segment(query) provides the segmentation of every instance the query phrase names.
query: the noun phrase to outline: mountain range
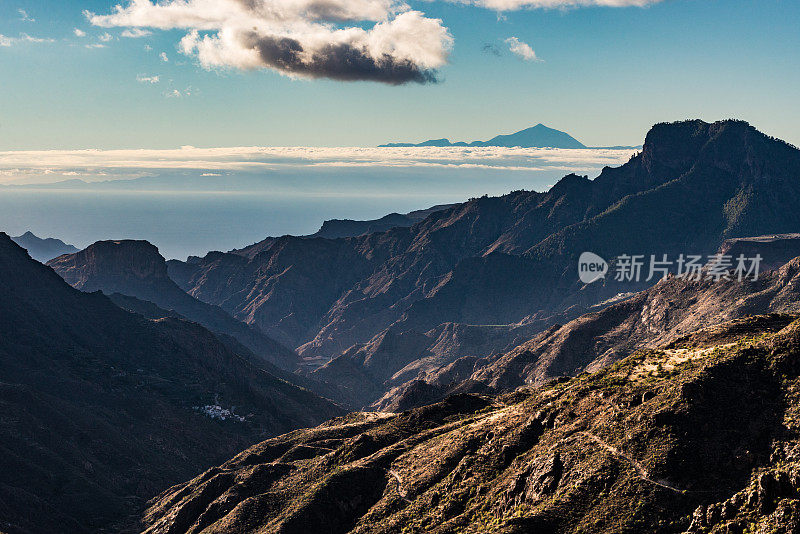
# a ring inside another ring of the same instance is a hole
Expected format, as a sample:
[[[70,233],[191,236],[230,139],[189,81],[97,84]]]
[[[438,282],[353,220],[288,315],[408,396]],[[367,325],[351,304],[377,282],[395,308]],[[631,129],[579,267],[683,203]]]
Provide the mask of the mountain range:
[[[368,220],[332,219],[324,221],[319,230],[313,234],[303,237],[310,238],[319,238],[334,239],[348,237],[357,237],[362,235],[387,231],[393,228],[404,227],[409,227],[425,219],[432,214],[452,207],[452,205],[437,205],[430,208],[413,211],[405,214],[393,213],[384,216],[378,219]],[[259,242],[241,249],[234,249],[229,252],[251,259],[271,246],[277,238],[268,238]],[[187,263],[197,263],[201,259],[196,257],[190,257]]]
[[[587,147],[571,136],[564,132],[550,128],[540,123],[533,127],[522,130],[512,134],[504,135],[499,135],[487,141],[459,142],[451,142],[447,139],[432,139],[418,144],[408,143],[391,143],[379,146],[385,148],[410,147],[503,147],[580,149]]]
[[[557,324],[562,324],[623,293],[638,292],[653,284],[619,282],[611,277],[586,287],[575,274],[579,254],[588,250],[608,259],[624,254],[659,255],[714,254],[727,239],[794,232],[800,225],[800,215],[795,208],[800,200],[800,151],[740,121],[686,122],[655,125],[647,135],[642,151],[620,168],[606,168],[595,180],[569,174],[546,193],[516,191],[501,197],[475,199],[434,213],[414,225],[366,235],[336,239],[281,237],[253,245],[260,251],[251,257],[216,252],[189,262],[168,261],[168,273],[182,289],[198,299],[216,305],[320,365],[312,376],[341,392],[337,400],[355,408],[373,403],[403,380],[420,371],[426,373],[464,356],[482,357],[509,349],[515,329],[530,337]],[[439,332],[472,332],[494,342],[450,344],[453,350],[438,350]],[[401,340],[413,340],[407,353]],[[369,346],[384,356],[375,359]]]
[[[671,276],[647,290],[630,295],[622,301],[586,314],[563,325],[555,325],[509,350],[482,358],[464,357],[447,366],[422,373],[389,391],[374,407],[379,410],[392,411],[438,401],[455,392],[466,391],[489,393],[507,392],[528,385],[541,385],[555,378],[597,371],[638,351],[651,349],[668,344],[688,333],[718,324],[751,316],[775,313],[800,314],[800,234],[788,236],[730,240],[722,245],[720,252],[734,255],[754,252],[763,255],[765,271],[757,280],[730,281],[696,280]]]

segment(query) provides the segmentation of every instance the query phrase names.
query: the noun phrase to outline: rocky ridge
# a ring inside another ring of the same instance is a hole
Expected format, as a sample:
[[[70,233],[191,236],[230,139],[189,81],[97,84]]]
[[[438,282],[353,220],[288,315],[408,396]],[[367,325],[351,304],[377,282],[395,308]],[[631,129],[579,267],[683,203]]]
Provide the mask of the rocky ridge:
[[[166,492],[153,501],[145,517],[149,533],[186,532],[319,532],[344,533],[418,532],[457,533],[590,532],[594,533],[683,532],[792,532],[800,526],[800,456],[795,439],[800,427],[800,341],[797,316],[775,314],[748,318],[692,333],[656,349],[639,352],[600,371],[497,397],[458,394],[437,404],[399,414],[357,413],[310,430],[296,432],[255,445],[224,464]]]

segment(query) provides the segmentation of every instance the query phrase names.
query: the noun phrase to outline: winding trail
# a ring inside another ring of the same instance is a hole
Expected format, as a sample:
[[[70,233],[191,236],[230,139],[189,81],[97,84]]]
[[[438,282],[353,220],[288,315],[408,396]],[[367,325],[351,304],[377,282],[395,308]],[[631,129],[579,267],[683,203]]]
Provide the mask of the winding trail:
[[[687,493],[687,491],[671,484],[669,482],[652,478],[647,470],[642,464],[616,448],[610,445],[594,434],[582,430],[581,434],[587,437],[604,449],[616,457],[624,460],[630,464],[635,470],[640,479],[652,484],[669,490],[678,493],[683,494]]]

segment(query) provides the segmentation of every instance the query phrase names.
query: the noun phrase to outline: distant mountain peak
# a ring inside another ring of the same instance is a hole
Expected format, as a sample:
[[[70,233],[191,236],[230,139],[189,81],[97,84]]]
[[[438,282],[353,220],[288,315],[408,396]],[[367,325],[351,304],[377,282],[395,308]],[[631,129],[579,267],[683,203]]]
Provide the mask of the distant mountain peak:
[[[40,238],[29,230],[20,236],[9,238],[27,251],[32,258],[43,263],[64,254],[70,254],[78,251],[79,249],[58,239],[52,238]]]
[[[497,135],[488,141],[458,142],[452,142],[447,139],[432,139],[418,144],[408,143],[391,143],[379,147],[447,147],[451,146],[486,147],[511,147],[534,148],[556,148],[579,149],[587,147],[565,132],[550,128],[541,123],[508,135]]]

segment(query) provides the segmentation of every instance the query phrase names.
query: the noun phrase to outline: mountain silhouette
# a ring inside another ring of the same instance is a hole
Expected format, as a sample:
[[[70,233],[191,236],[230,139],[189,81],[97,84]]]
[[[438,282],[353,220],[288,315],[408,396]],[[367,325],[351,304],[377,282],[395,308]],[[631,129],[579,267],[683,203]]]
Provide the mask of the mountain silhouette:
[[[418,144],[408,143],[392,143],[379,146],[381,147],[448,147],[452,146],[461,147],[511,147],[534,148],[552,148],[579,149],[587,147],[568,134],[564,132],[550,128],[542,124],[508,135],[499,135],[487,141],[459,142],[452,143],[447,139],[433,139]]]
[[[27,231],[23,235],[11,238],[13,241],[28,251],[32,258],[43,263],[48,261],[63,254],[70,254],[78,251],[78,249],[72,245],[67,244],[58,239],[52,238],[41,239],[29,231]]]

